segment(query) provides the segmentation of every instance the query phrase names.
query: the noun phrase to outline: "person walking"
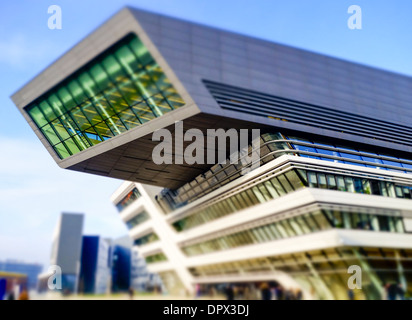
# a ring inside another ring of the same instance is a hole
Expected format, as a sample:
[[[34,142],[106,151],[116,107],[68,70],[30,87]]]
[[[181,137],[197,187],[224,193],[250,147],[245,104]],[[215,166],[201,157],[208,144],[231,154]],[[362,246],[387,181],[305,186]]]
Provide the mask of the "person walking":
[[[232,285],[230,285],[230,284],[226,286],[225,291],[226,296],[227,300],[234,300],[234,291]]]
[[[29,300],[29,296],[27,290],[23,290],[19,296],[19,300]]]
[[[397,286],[397,296],[398,300],[403,300],[405,299],[404,294],[405,296],[405,290],[403,289],[403,285],[400,283],[398,283]]]
[[[131,286],[128,291],[129,292],[129,296],[130,300],[133,300],[134,296],[134,290]]]
[[[398,285],[394,283],[393,283],[389,285],[387,289],[387,296],[388,300],[396,300],[396,297],[398,293]]]
[[[348,293],[347,291],[348,295],[348,299],[350,300],[354,300],[354,291],[352,289],[348,289]]]
[[[260,286],[261,292],[262,301],[263,300],[271,300],[271,292],[269,287],[267,283],[262,283],[261,288]]]

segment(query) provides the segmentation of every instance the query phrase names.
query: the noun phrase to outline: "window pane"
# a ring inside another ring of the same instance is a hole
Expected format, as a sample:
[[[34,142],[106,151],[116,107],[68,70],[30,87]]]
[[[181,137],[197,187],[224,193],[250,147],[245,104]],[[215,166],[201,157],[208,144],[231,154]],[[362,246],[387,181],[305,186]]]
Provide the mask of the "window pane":
[[[133,105],[143,100],[143,98],[134,84],[130,81],[127,81],[120,84],[119,85],[119,90],[122,96],[126,101],[128,105]],[[162,102],[157,100],[155,102],[160,104]],[[170,106],[167,111],[170,111]]]
[[[272,184],[275,188],[276,190],[280,195],[281,196],[285,195],[286,193],[283,187],[280,183],[276,177],[275,177],[270,180]]]
[[[56,144],[53,148],[62,159],[66,158],[71,155],[70,154],[67,150],[64,144],[62,143]]]
[[[292,237],[296,235],[294,231],[286,220],[283,220],[278,222],[279,225],[283,226],[284,230],[285,230],[289,237]]]
[[[295,233],[295,234],[300,235],[304,234],[304,232],[301,228],[299,224],[296,222],[294,218],[290,218],[292,219],[288,219],[288,221],[293,229]]]
[[[308,187],[308,183],[306,171],[301,169],[297,169],[297,171],[299,175],[300,179],[306,187],[307,185]]]
[[[305,234],[311,232],[311,229],[303,218],[302,216],[299,216],[295,217],[296,222],[299,224],[302,230]]]
[[[326,189],[327,187],[326,177],[325,174],[319,174],[319,172],[317,176],[318,176],[319,186],[321,188]]]
[[[316,220],[317,224],[321,230],[328,229],[332,226],[330,224],[324,215],[321,211],[319,211],[317,212],[312,214],[313,218]]]
[[[144,123],[149,121],[155,118],[155,116],[153,112],[150,107],[149,107],[145,101],[139,103],[132,108],[134,113],[135,113],[141,122]]]
[[[278,180],[279,180],[286,191],[288,193],[293,191],[293,188],[292,187],[283,174],[281,174],[277,176]]]
[[[279,195],[276,190],[273,186],[269,180],[267,181],[265,181],[264,184],[272,197],[275,198],[279,197]]]
[[[69,133],[66,130],[61,123],[59,119],[54,119],[51,124],[54,129],[58,134],[58,135],[62,141],[70,137]]]
[[[48,121],[50,121],[54,120],[57,116],[52,109],[50,105],[47,101],[42,101],[39,105],[39,107],[42,111]]]
[[[105,58],[102,62],[102,64],[104,68],[108,74],[110,78],[117,82],[121,81],[125,75],[125,74],[121,66],[117,61],[114,56],[110,55],[109,56]]]
[[[57,91],[58,95],[58,96],[62,102],[66,110],[70,110],[74,108],[77,105],[72,96],[69,92],[64,86]]]
[[[114,135],[109,128],[104,122],[102,122],[95,126],[94,127],[95,131],[106,140],[107,139],[114,136]]]
[[[62,103],[55,93],[49,96],[48,101],[54,112],[57,116],[62,116],[65,112],[66,111]]]
[[[347,190],[347,191],[351,192],[355,192],[354,186],[352,178],[346,177],[345,178],[345,182]]]
[[[122,47],[118,49],[115,53],[116,57],[129,76],[133,76],[144,66],[137,61],[136,57],[128,46],[122,46]]]
[[[87,72],[83,72],[79,77],[79,82],[81,86],[84,90],[86,94],[88,97],[92,97],[96,95],[98,91],[96,84]]]
[[[337,187],[339,191],[347,191],[347,190],[344,179],[342,176],[338,176],[336,177],[337,183]]]
[[[302,216],[303,219],[309,227],[312,232],[320,230],[313,218],[312,215],[308,214],[306,214]]]
[[[132,50],[137,57],[138,57],[140,62],[144,65],[146,65],[153,62],[153,60],[150,54],[147,49],[143,44],[138,38],[134,38],[130,41],[129,45]]]
[[[160,113],[163,114],[172,110],[172,107],[169,105],[168,100],[161,94],[160,93],[153,95],[151,98],[152,102],[156,105]]]
[[[125,110],[119,114],[122,121],[129,129],[131,129],[141,124],[140,123],[140,122],[133,112],[129,110]]]
[[[45,125],[41,130],[43,134],[44,134],[51,144],[52,145],[54,145],[60,142],[60,140],[56,133],[52,128],[50,125]]]
[[[44,116],[40,110],[37,106],[30,108],[29,112],[31,116],[37,125],[38,127],[42,127],[43,125],[47,124],[47,121]]]
[[[304,186],[301,180],[298,176],[295,170],[291,170],[285,173],[285,174],[288,180],[291,184],[295,190],[296,190]]]
[[[107,74],[100,64],[97,64],[90,68],[90,73],[92,77],[96,83],[99,89],[100,90],[104,90],[109,87],[110,81],[110,80]]]
[[[253,190],[255,196],[256,196],[260,203],[262,203],[266,202],[265,198],[264,197],[261,193],[257,186],[255,186],[251,189]]]
[[[258,204],[260,202],[258,198],[256,196],[252,190],[249,189],[245,191],[251,200],[254,204]]]
[[[271,200],[273,198],[270,195],[270,194],[263,184],[259,184],[258,187],[265,199],[267,201]]]
[[[285,229],[283,225],[278,222],[276,222],[275,225],[279,232],[282,236],[284,238],[290,237],[289,236],[289,235]]]
[[[331,175],[327,175],[327,179],[328,187],[329,189],[336,190],[337,188],[335,177],[336,176]]]
[[[367,194],[371,194],[371,189],[370,185],[369,180],[366,179],[362,179],[362,185],[363,193]]]
[[[402,188],[399,186],[395,186],[395,189],[396,197],[401,198],[405,197],[404,196]]]
[[[356,193],[363,193],[363,188],[361,179],[357,178],[354,178],[353,180],[354,184],[354,188]]]
[[[82,104],[77,108],[74,110],[81,109],[82,112],[77,113],[80,114],[84,114],[91,125],[93,126],[101,122],[102,122],[103,118],[102,117],[97,111],[93,104],[89,102],[86,102]],[[106,118],[108,117],[103,117]]]
[[[67,87],[72,96],[78,105],[79,104],[80,104],[87,99],[87,97],[84,91],[81,87],[77,81],[73,80],[71,81],[70,81]]]
[[[316,173],[312,172],[308,172],[309,187],[315,187],[316,189],[317,185],[317,178]]]

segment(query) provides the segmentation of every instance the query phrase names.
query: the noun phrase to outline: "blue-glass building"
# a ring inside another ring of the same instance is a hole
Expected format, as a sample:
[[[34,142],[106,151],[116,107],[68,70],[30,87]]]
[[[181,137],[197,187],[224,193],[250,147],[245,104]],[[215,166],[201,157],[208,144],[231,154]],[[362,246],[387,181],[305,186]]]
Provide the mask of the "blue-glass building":
[[[101,294],[106,293],[110,282],[110,246],[107,241],[99,236],[83,236],[81,260],[81,268],[79,282],[79,291],[83,293],[94,294]]]
[[[130,285],[131,259],[131,252],[130,248],[124,247],[125,246],[115,244],[112,248],[113,252],[112,261],[112,292],[116,292],[125,291],[129,289]]]

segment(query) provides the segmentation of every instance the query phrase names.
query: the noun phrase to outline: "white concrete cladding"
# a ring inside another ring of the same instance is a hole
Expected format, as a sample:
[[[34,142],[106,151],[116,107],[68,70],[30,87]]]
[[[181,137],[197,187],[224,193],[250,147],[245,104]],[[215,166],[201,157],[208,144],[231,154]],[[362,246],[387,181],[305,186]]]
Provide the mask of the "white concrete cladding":
[[[176,234],[165,219],[165,215],[155,201],[155,197],[162,189],[157,187],[130,182],[124,182],[112,196],[111,201],[116,204],[123,199],[126,194],[136,187],[141,195],[139,198],[122,210],[120,214],[123,221],[129,221],[131,218],[145,210],[151,218],[129,230],[129,235],[133,240],[150,232],[155,232],[159,238],[159,240],[144,246],[143,248],[137,247],[140,254],[144,257],[153,254],[163,252],[167,258],[167,261],[156,263],[155,266],[148,264],[148,271],[156,273],[170,271],[175,271],[181,281],[187,290],[192,293],[194,292],[193,279],[191,275],[186,267],[184,262],[186,258],[180,249],[176,244]]]
[[[61,267],[63,274],[67,274],[78,275],[80,271],[80,264],[82,243],[82,239],[84,218],[84,214],[68,213],[62,213],[59,219],[55,232],[55,236],[53,240],[53,245],[51,261],[51,265],[57,265]]]
[[[362,175],[377,174],[384,178],[410,179],[410,175],[402,173],[340,163],[334,163],[315,159],[284,155],[196,200],[165,215],[157,204],[154,197],[162,189],[136,183],[124,182],[111,198],[112,202],[116,204],[134,187],[138,188],[142,196],[127,207],[119,214],[125,223],[144,209],[150,214],[151,219],[136,226],[129,231],[130,236],[135,239],[153,231],[158,233],[160,240],[138,247],[139,253],[145,256],[164,251],[169,261],[148,264],[148,269],[152,272],[165,272],[175,269],[189,291],[193,292],[193,283],[217,283],[235,281],[276,280],[287,286],[291,279],[283,273],[276,272],[240,274],[236,276],[228,275],[194,277],[188,270],[192,268],[224,263],[235,263],[242,260],[271,257],[286,254],[345,247],[366,247],[412,249],[411,235],[406,233],[395,233],[349,229],[330,229],[292,237],[230,248],[192,256],[182,254],[181,247],[199,243],[263,225],[312,212],[320,205],[324,208],[332,206],[346,211],[348,207],[370,209],[396,211],[405,219],[412,219],[411,200],[333,190],[312,188],[302,188],[272,200],[239,210],[233,213],[177,233],[171,224],[185,216],[186,211],[203,206],[204,203],[231,192],[255,179],[259,179],[272,170],[284,167],[288,163],[311,166],[315,164],[320,172],[324,172],[325,167],[344,172]]]

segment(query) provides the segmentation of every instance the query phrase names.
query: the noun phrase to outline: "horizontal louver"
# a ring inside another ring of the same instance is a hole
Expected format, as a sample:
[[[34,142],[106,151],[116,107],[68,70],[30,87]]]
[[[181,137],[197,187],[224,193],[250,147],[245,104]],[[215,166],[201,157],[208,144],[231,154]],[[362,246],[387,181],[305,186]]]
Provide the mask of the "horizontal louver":
[[[412,146],[412,128],[410,127],[389,122],[358,115],[325,107],[297,101],[224,84],[203,80],[205,85],[216,100],[221,108],[225,109],[259,116],[276,119],[309,126],[336,131],[389,142]]]

